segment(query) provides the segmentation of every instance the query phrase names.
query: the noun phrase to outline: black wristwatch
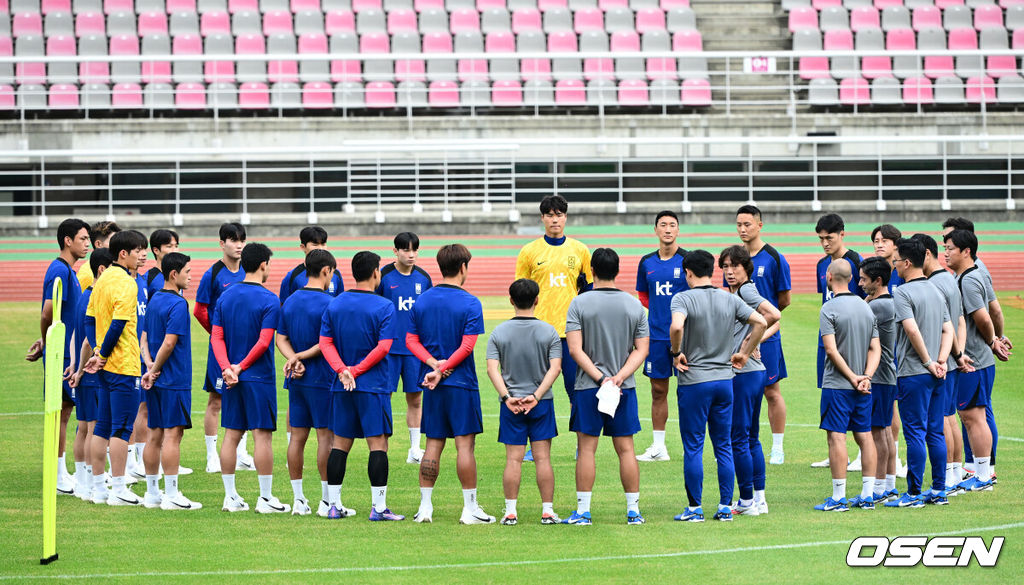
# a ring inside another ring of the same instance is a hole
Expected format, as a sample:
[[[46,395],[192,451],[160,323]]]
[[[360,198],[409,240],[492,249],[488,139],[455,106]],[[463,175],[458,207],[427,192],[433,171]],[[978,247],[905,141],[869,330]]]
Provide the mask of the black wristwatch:
[[[511,394],[510,393],[506,393],[506,394],[500,397],[501,402],[504,403],[511,397]]]
[[[670,352],[670,354],[673,359],[681,355],[682,353],[681,349],[680,351],[672,352]]]

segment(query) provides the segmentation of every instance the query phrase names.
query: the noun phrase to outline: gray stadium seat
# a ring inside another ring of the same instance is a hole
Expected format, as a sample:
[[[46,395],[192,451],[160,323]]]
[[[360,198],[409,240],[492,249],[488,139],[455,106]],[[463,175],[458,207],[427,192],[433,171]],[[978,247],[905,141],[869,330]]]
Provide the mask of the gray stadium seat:
[[[140,14],[150,12],[157,12],[161,13],[165,12],[165,0],[135,0],[135,4],[134,7],[136,14]]]
[[[33,84],[24,84],[18,86],[16,92],[16,101],[18,109],[29,111],[34,110],[43,110],[47,109],[47,91],[43,85]]]
[[[843,6],[851,11],[855,8],[860,7],[869,7],[873,6],[873,0],[843,0]],[[791,0],[783,0],[784,4],[783,5],[785,8],[787,1],[793,1]],[[801,5],[808,6],[812,4],[808,2]],[[926,0],[931,4],[932,0]]]
[[[97,13],[103,13],[103,0],[73,0],[72,5],[72,12],[76,14],[88,12]]]
[[[44,25],[44,33],[46,37],[55,36],[74,36],[74,19],[70,12],[51,12],[45,16]]]
[[[184,34],[190,34],[195,35],[199,34],[199,22],[197,13],[182,12],[178,12],[169,15],[169,30],[170,36],[174,37]]]
[[[243,35],[249,34],[262,35],[262,20],[259,13],[246,11],[237,12],[231,16],[232,26],[232,34],[237,37]]]
[[[680,87],[677,81],[670,79],[655,79],[650,82],[650,103],[653,105],[662,105],[667,106],[679,104],[681,100]]]
[[[10,12],[9,14],[14,14],[30,12],[41,12],[40,0],[11,0],[9,4]]]
[[[543,28],[544,32],[549,34],[553,32],[569,31],[573,30],[572,14],[569,10],[560,8],[552,8],[543,14]]]
[[[382,11],[374,10],[364,10],[356,15],[356,29],[359,34],[371,32],[384,32],[387,30],[386,23],[386,16]]]
[[[902,105],[902,100],[900,82],[894,78],[890,77],[880,77],[873,80],[871,86],[871,100],[873,105]]]
[[[335,108],[343,110],[357,108],[362,108],[365,104],[365,95],[362,83],[351,82],[343,82],[335,84]]]
[[[324,17],[322,12],[318,11],[304,11],[294,15],[294,26],[295,34],[300,36],[304,34],[315,33],[324,34]]]
[[[634,16],[632,10],[624,8],[617,8],[605,12],[605,30],[609,33],[613,33],[617,31],[632,31],[636,30],[634,22]]]
[[[460,9],[476,9],[476,4],[475,0],[445,0],[445,8],[449,13]]]
[[[238,108],[238,89],[234,83],[220,82],[208,85],[207,90],[207,104],[210,109],[223,110],[234,110]]]
[[[145,108],[153,110],[169,110],[174,109],[175,105],[174,98],[174,89],[170,84],[156,83],[152,83],[145,86],[143,91]]]
[[[812,5],[811,0],[782,0],[781,3],[782,9],[787,12],[796,8],[809,7]],[[848,9],[852,7],[847,6]]]
[[[580,9],[585,8],[596,8],[598,4],[597,0],[568,0],[568,6],[570,10],[574,12]]]
[[[614,80],[604,79],[595,79],[588,82],[586,94],[588,105],[598,106],[600,105],[609,106],[613,106],[617,105],[617,88]]]
[[[271,107],[275,109],[300,109],[302,104],[300,86],[296,83],[290,82],[279,82],[273,84],[270,89]]]
[[[834,30],[850,29],[848,12],[845,8],[837,6],[829,6],[822,9],[819,13],[819,27],[821,31]]]
[[[235,52],[234,49],[234,41],[231,36],[217,34],[219,35],[212,35],[204,39],[204,54],[211,57],[222,56],[233,56]],[[215,82],[225,83],[232,82],[232,80],[220,78]],[[223,59],[227,62],[231,59]]]
[[[680,30],[695,30],[697,29],[695,12],[690,8],[678,8],[667,11],[667,22],[666,27],[671,32],[676,32]]]
[[[526,81],[523,85],[523,103],[527,106],[552,106],[554,103],[554,89],[550,81],[535,79]]]
[[[855,49],[859,51],[876,51],[885,49],[884,35],[880,29],[863,29],[855,33]],[[794,49],[796,49],[795,39],[800,35],[800,30],[794,38]]]
[[[904,29],[911,28],[911,16],[910,12],[906,7],[900,6],[890,6],[881,11],[881,25],[883,30],[886,31],[897,29]]]
[[[1008,75],[1000,78],[997,87],[997,99],[1000,103],[1015,104],[1019,104],[1024,103],[1024,78],[1018,75]]]
[[[904,0],[904,5],[907,9],[912,11],[916,8],[924,6],[931,6],[935,4],[935,0]]]
[[[86,110],[106,110],[110,109],[111,103],[111,90],[109,86],[105,84],[88,84],[81,87],[80,96],[80,103],[82,108]]]
[[[641,9],[648,8],[660,8],[660,0],[629,0],[629,7],[635,12]]]
[[[111,37],[119,35],[136,35],[136,16],[132,13],[119,12],[107,16],[107,35]]]
[[[988,28],[980,30],[979,48],[982,50],[1002,50],[1009,49],[1009,41],[1006,29],[996,28]]]
[[[960,28],[973,28],[973,19],[971,9],[962,5],[953,5],[943,9],[943,26],[947,31]]]
[[[427,10],[419,14],[419,29],[422,34],[433,32],[449,32],[448,14],[440,10]]]
[[[385,12],[389,12],[400,9],[411,10],[414,8],[414,4],[413,0],[383,0],[383,7]]]
[[[1005,25],[1008,30],[1015,31],[1024,27],[1024,4],[1015,4],[1006,8],[1005,13]]]
[[[491,105],[491,96],[490,85],[488,82],[480,80],[470,80],[462,83],[461,88],[461,102],[463,106],[478,107],[487,107]]]
[[[537,8],[537,0],[508,0],[507,7],[510,12],[514,12],[515,10],[527,8]]]
[[[416,108],[424,108],[428,106],[427,89],[425,83],[418,81],[404,81],[399,83],[396,89],[396,104],[400,107],[405,108],[409,107]]]
[[[259,11],[264,14],[269,12],[278,11],[290,11],[290,4],[289,0],[259,0]]]
[[[966,55],[959,55],[955,57],[955,71],[956,75],[962,78],[979,77],[985,74],[984,59],[982,56]]]
[[[204,14],[208,12],[228,12],[228,5],[227,0],[198,0],[197,6],[197,10],[200,14]]]
[[[811,79],[808,88],[808,103],[812,106],[827,106],[838,105],[838,86],[835,80],[826,78]]]
[[[935,104],[965,104],[964,83],[959,77],[951,76],[944,76],[933,81],[933,95]]]
[[[481,28],[482,32],[487,33],[498,31],[511,31],[509,11],[505,9],[492,9],[483,12],[481,15]]]
[[[351,10],[351,0],[321,0],[321,5],[322,9],[325,13],[327,12],[339,10]],[[363,93],[360,93],[360,97],[362,97]],[[349,87],[347,91],[352,90]]]

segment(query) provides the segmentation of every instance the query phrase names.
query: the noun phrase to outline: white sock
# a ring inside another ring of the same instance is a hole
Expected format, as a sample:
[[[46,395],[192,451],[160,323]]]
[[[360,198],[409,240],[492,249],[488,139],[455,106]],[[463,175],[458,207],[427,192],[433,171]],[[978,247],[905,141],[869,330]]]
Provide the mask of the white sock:
[[[328,503],[340,508],[341,504],[340,491],[341,493],[341,485],[328,485],[327,490],[327,497],[326,499]]]
[[[378,512],[384,512],[387,508],[386,502],[387,490],[387,486],[371,486],[371,498],[373,509]]]
[[[992,472],[990,462],[990,457],[975,457],[974,461],[976,469],[976,475],[980,481],[987,481],[991,479]]]
[[[141,464],[143,463],[143,453],[146,443],[135,443],[135,451],[137,462]]]
[[[237,456],[241,457],[247,455],[247,432],[242,434],[242,435],[238,444],[237,451]]]
[[[462,491],[464,499],[464,509],[469,510],[476,510],[478,506],[477,501],[477,491],[474,487],[474,489],[463,489]]]
[[[125,480],[124,476],[113,476],[111,480],[112,487],[113,491],[118,492],[125,490]]]
[[[321,499],[325,501],[329,501],[328,496],[328,481],[321,481],[321,487],[322,489],[321,494]]]
[[[895,490],[896,488],[896,475],[892,474],[893,475],[887,474],[885,480],[885,487],[886,491]]]
[[[961,482],[963,477],[962,465],[960,462],[956,462],[952,464],[953,466],[952,475],[955,479],[953,486]]]
[[[553,502],[542,502],[542,514],[554,514],[553,506]]]
[[[75,461],[75,470],[74,477],[77,484],[84,484],[86,472],[86,467],[84,462]]]
[[[147,493],[157,495],[159,495],[159,475],[148,475],[147,473],[146,477],[147,489]]]
[[[745,499],[740,498],[736,504],[740,507],[750,507],[754,505],[755,501],[753,498],[748,500],[743,500]]]
[[[873,495],[874,477],[870,476],[862,476],[862,490],[860,495],[862,499],[869,500],[873,500]]]
[[[292,487],[294,499],[297,500],[305,500],[302,485],[303,481],[300,477],[299,479],[293,480],[290,481]]]
[[[898,462],[900,458],[899,455],[899,443],[898,439],[894,439],[893,444],[894,450],[896,454],[896,459]]]
[[[175,497],[178,493],[178,475],[164,475],[165,483],[165,492],[167,496],[171,498]]]
[[[59,476],[63,476],[67,475],[67,471],[65,461],[65,456],[61,454],[58,458],[58,472]]]
[[[207,458],[215,457],[219,457],[216,445],[217,441],[217,435],[209,436],[208,434],[205,438],[207,454]]]
[[[783,451],[783,445],[784,433],[772,433],[772,451]]]
[[[432,510],[432,495],[433,487],[420,487],[421,497],[420,510]]]
[[[884,478],[882,479],[875,478],[873,488],[873,493],[880,494],[884,493],[886,490],[885,485],[886,481]]]
[[[92,466],[88,464],[85,464],[85,468],[87,473],[91,475],[92,473]]]
[[[960,482],[955,476],[955,464],[951,463],[946,463],[945,482],[946,488],[950,488],[955,486]]]
[[[625,496],[627,508],[627,512],[634,512],[639,513],[639,492],[626,492]]]
[[[505,498],[505,506],[504,513],[507,517],[507,515],[517,515],[517,499],[509,499]]]
[[[225,491],[225,496],[230,497],[238,497],[235,485],[235,474],[222,474],[222,479]]]
[[[414,448],[419,449],[420,441],[420,428],[418,427],[416,428],[409,428],[410,445]]]
[[[269,498],[273,497],[272,494],[273,475],[258,475],[258,480],[260,492],[260,496],[263,498]]]
[[[91,473],[87,471],[83,471],[81,478],[76,478],[77,485],[80,486],[80,491],[84,490],[84,493],[89,494],[91,493],[93,482],[93,477]]]
[[[653,437],[653,442],[652,446],[662,448],[660,449],[665,449],[665,439],[666,431],[662,430],[662,431],[655,430],[652,431]]]
[[[290,445],[292,433],[290,431],[286,431],[286,444]]]
[[[581,492],[577,491],[577,512],[580,514],[591,511],[590,510],[592,492]]]
[[[838,501],[846,497],[846,479],[832,479],[832,488],[833,492],[832,497],[833,500]]]
[[[754,501],[759,503],[765,501],[765,490],[754,490]]]

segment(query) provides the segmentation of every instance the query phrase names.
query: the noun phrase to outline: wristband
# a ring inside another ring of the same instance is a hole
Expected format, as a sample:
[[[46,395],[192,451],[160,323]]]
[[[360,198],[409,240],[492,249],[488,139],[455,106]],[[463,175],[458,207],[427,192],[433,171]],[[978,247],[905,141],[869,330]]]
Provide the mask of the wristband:
[[[960,353],[952,354],[951,353],[951,358],[952,356],[954,360],[958,360],[962,357],[963,353],[961,351]]]
[[[670,355],[671,355],[673,359],[681,355],[682,354],[681,350],[679,351],[670,351]]]
[[[506,403],[507,401],[511,396],[511,394],[510,393],[506,393],[500,397],[500,399],[502,403]]]

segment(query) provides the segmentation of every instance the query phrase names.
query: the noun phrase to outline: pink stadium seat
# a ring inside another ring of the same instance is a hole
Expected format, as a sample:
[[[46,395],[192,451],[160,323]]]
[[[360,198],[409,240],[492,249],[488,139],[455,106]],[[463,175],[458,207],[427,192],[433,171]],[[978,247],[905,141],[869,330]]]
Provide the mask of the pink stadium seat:
[[[387,29],[389,34],[393,35],[400,32],[418,32],[417,16],[415,11],[408,9],[396,9],[387,14]]]
[[[30,35],[42,36],[43,32],[42,27],[42,15],[36,11],[29,13],[20,13],[14,14],[12,24],[12,36],[15,38]]]
[[[854,50],[853,35],[851,30],[838,29],[834,30],[825,31],[823,45],[823,49],[829,51],[850,50]]]
[[[382,33],[366,33],[360,36],[360,52],[365,53],[371,53],[378,54],[390,52],[390,44],[388,36]]]
[[[1024,28],[1022,28],[1014,31],[1013,33],[1011,47],[1014,49],[1024,49]]]
[[[674,80],[678,77],[677,72],[678,66],[675,58],[667,57],[660,57],[658,58],[650,57],[646,59],[646,72],[648,80],[663,79],[669,79]]]
[[[84,12],[76,15],[75,22],[75,33],[78,38],[91,35],[106,36],[104,15],[100,13],[90,12]]]
[[[242,83],[239,87],[239,108],[246,110],[269,109],[270,104],[269,89],[267,85],[263,83]]]
[[[924,28],[942,28],[942,13],[938,8],[932,5],[917,6],[913,11],[912,18],[912,26],[915,31],[919,31]]]
[[[298,40],[298,52],[301,54],[327,54],[329,50],[327,37],[323,34],[317,33],[307,33],[300,36]]]
[[[353,82],[360,82],[362,78],[360,61],[356,60],[345,60],[335,59],[330,62],[331,80],[336,83]]]
[[[133,83],[122,83],[113,85],[111,104],[114,109],[139,109],[143,107],[143,96],[141,87],[137,84]]]
[[[316,12],[321,10],[321,4],[320,0],[290,0],[290,11],[295,14],[307,11],[312,11]]]
[[[886,49],[891,51],[898,50],[916,50],[916,37],[913,30],[909,29],[894,29],[886,32]]]
[[[646,8],[639,10],[636,14],[636,30],[641,34],[654,30],[665,30],[666,26],[665,18],[665,14],[660,8]]]
[[[46,64],[39,62],[30,62],[18,61],[15,66],[16,83],[19,85],[26,85],[45,84],[47,80]]]
[[[166,11],[169,14],[184,13],[197,13],[196,0],[166,0]]]
[[[903,100],[905,104],[916,105],[929,105],[934,103],[933,87],[930,79],[926,77],[912,77],[904,80],[903,89]]]
[[[333,108],[333,90],[331,84],[324,82],[312,82],[304,84],[302,91],[302,104],[303,108],[312,109],[329,109]]]
[[[673,38],[673,51],[690,52],[699,52],[703,51],[702,36],[699,31],[691,30],[684,30],[674,33]]]
[[[637,79],[631,79],[620,81],[618,89],[618,101],[619,105],[630,106],[645,106],[649,105],[649,95],[647,85],[645,81]]]
[[[175,92],[175,108],[182,110],[202,110],[206,109],[206,100],[205,87],[199,83],[179,83]]]
[[[365,89],[366,93],[365,98],[366,107],[374,109],[391,108],[395,107],[396,101],[394,86],[391,82],[381,81],[366,83]]]
[[[978,39],[976,29],[964,28],[966,29],[956,29],[949,31],[948,42],[948,46],[950,50],[978,50]]]
[[[201,36],[206,37],[212,35],[219,34],[231,36],[231,25],[229,13],[224,12],[212,11],[201,14],[200,30]]]
[[[162,12],[149,12],[138,15],[138,19],[137,23],[139,36],[141,37],[152,34],[157,34],[168,35],[168,28],[167,15]]]
[[[661,0],[660,5],[661,9],[667,11],[676,8],[685,8],[690,6],[689,0]]]
[[[988,76],[998,79],[1007,76],[1018,74],[1016,57],[1012,55],[991,55],[986,58],[986,72]]]
[[[903,7],[903,0],[874,0],[874,7],[880,11],[886,8],[891,7]]]
[[[445,4],[444,0],[415,0],[414,5],[415,12],[422,12],[430,10],[438,10],[445,11]]]
[[[0,84],[0,109],[5,111],[14,110],[16,105],[15,92],[13,86],[6,84]]]
[[[552,9],[568,9],[567,0],[537,0],[537,4],[538,8],[542,13]]]
[[[120,12],[130,13],[134,13],[134,0],[104,0],[103,6],[104,8],[104,14],[108,15]]]
[[[242,12],[259,13],[259,0],[228,0],[228,12],[231,14]]]
[[[574,29],[577,34],[593,30],[604,31],[603,12],[596,8],[592,8],[588,7],[577,10],[574,15]]]
[[[352,0],[352,11],[358,13],[367,10],[372,10],[383,11],[381,0]]]
[[[10,57],[14,55],[13,48],[13,42],[11,36],[0,36],[0,57]]]
[[[829,7],[838,7],[843,5],[842,0],[812,0],[812,5],[814,9],[820,11],[824,8]]]
[[[265,54],[265,40],[262,35],[250,34],[246,34],[237,36],[235,43],[235,49],[237,54],[244,55],[248,55]]]
[[[492,101],[495,106],[504,107],[515,107],[522,106],[523,102],[522,86],[519,81],[513,80],[500,80],[494,82],[492,88]]]
[[[698,79],[694,78],[684,80],[682,84],[682,104],[686,106],[710,106],[712,103],[711,88],[708,79]]]
[[[850,29],[855,32],[867,28],[880,28],[880,18],[878,10],[870,6],[859,6],[852,9],[850,13]]]
[[[542,21],[540,12],[537,9],[520,9],[513,12],[512,17],[512,31],[516,34],[527,31],[538,31],[542,30]]]
[[[481,12],[493,9],[507,9],[507,4],[506,0],[477,0],[476,5],[476,9]]]
[[[974,10],[974,28],[980,31],[987,28],[1003,28],[1003,11],[999,6],[992,4],[983,4],[978,6]]]
[[[474,9],[460,9],[451,12],[450,17],[450,30],[452,34],[457,34],[461,32],[480,32],[480,20],[479,13]]]
[[[812,8],[808,7],[799,7],[789,11],[789,29],[791,33],[801,29],[818,29],[818,12]]]
[[[831,74],[829,64],[829,59],[826,57],[801,57],[799,60],[799,71],[801,79],[810,80],[810,79],[831,78]]]
[[[878,55],[879,56],[866,56],[861,59],[861,74],[868,79],[874,79],[882,77],[892,77],[892,61],[890,57]]]
[[[551,32],[548,36],[548,50],[551,52],[561,52],[570,53],[578,51],[578,44],[576,35],[570,31]]]
[[[840,82],[839,97],[840,103],[844,105],[866,105],[870,104],[870,83],[865,79],[857,77],[844,79]]]
[[[65,57],[72,57],[77,55],[77,47],[75,37],[68,35],[57,35],[49,37],[46,41],[46,56]],[[54,83],[71,84],[78,83],[77,74],[78,67],[69,62],[58,62],[49,64],[49,82]]]
[[[1024,0],[999,0],[999,5],[1005,9],[1011,6],[1015,5],[1024,4]]]
[[[68,13],[72,12],[71,0],[41,0],[41,10],[42,14],[47,15],[56,12],[61,12]]]
[[[961,6],[965,4],[964,0],[935,0],[936,7],[943,10],[950,6]]]
[[[606,12],[612,9],[617,8],[628,8],[629,5],[628,0],[599,0],[598,4],[601,9]]]
[[[328,36],[332,36],[338,33],[345,32],[355,33],[355,21],[353,12],[345,10],[327,12],[325,22],[325,31]]]
[[[473,81],[488,81],[488,67],[486,59],[460,59],[457,65],[458,75],[460,82]]]
[[[954,67],[954,61],[953,56],[924,56],[924,72],[926,77],[933,79],[937,79],[943,77],[955,76]]]
[[[139,38],[133,35],[120,35],[110,38],[109,50],[111,55],[126,55],[130,56],[139,54]]]
[[[56,110],[77,110],[79,107],[79,98],[77,86],[73,84],[62,83],[51,85],[49,91],[48,108]]]
[[[555,88],[555,104],[561,106],[578,106],[586,104],[586,89],[583,81],[576,79],[565,79],[557,82]]]
[[[967,102],[973,104],[979,104],[983,102],[987,104],[991,104],[996,102],[996,82],[990,77],[985,76],[981,77],[971,77],[967,79],[966,90],[965,94]]]
[[[293,27],[292,16],[290,12],[278,11],[272,11],[263,15],[263,34],[267,37],[278,34],[293,34]]]
[[[167,61],[144,61],[141,65],[141,73],[143,82],[147,84],[157,83],[158,84],[170,83],[171,79],[171,62]]]
[[[458,85],[452,81],[435,81],[430,83],[428,93],[428,102],[431,107],[441,107],[445,108],[456,107],[459,105],[459,94]]]

